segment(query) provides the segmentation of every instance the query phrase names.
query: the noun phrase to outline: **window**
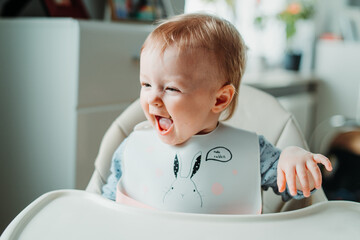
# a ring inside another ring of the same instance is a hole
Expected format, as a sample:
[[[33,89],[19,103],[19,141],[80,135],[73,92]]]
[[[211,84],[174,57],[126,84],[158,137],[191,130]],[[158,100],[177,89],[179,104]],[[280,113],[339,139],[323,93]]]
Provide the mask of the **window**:
[[[251,71],[255,65],[252,65],[254,60],[262,58],[265,58],[268,65],[272,66],[276,66],[280,64],[282,60],[283,52],[285,48],[285,38],[282,24],[275,19],[269,20],[266,29],[260,30],[254,26],[254,20],[257,15],[261,13],[269,16],[273,16],[281,10],[285,6],[286,0],[235,0],[235,11],[227,5],[226,0],[215,0],[211,1],[207,0],[187,0],[185,3],[185,13],[198,12],[206,12],[218,15],[232,22],[237,28],[243,37],[245,42],[249,48],[248,54],[249,58],[248,70]]]

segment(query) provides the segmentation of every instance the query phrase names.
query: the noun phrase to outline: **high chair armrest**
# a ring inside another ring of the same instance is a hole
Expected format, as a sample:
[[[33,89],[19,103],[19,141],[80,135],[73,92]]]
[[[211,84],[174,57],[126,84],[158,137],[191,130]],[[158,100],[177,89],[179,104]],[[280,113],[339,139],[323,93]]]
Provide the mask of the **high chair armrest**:
[[[95,169],[87,187],[86,186],[86,191],[89,192],[101,195],[102,193],[101,191],[102,187],[105,183],[105,182],[102,178],[99,172]]]
[[[97,193],[101,194],[101,189],[103,184],[105,184],[110,173],[111,160],[115,151],[124,139],[132,132],[135,125],[140,122],[146,119],[141,109],[140,102],[138,98],[114,121],[105,134],[101,142],[98,154],[95,161],[95,169],[92,177],[86,189],[88,191]]]

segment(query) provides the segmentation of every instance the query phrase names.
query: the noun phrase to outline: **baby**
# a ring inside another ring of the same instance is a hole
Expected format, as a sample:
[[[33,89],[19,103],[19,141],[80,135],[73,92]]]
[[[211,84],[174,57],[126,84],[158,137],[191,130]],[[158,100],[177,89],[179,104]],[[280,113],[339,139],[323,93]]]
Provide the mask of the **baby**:
[[[119,147],[115,153],[112,161],[111,174],[103,188],[103,196],[121,202],[128,202],[140,206],[173,211],[202,213],[243,214],[261,214],[261,188],[266,189],[270,187],[286,201],[292,197],[297,198],[309,197],[313,189],[321,187],[321,173],[317,164],[322,163],[329,172],[332,168],[329,159],[319,154],[314,154],[297,147],[288,147],[281,151],[273,146],[263,137],[247,131],[231,127],[219,121],[220,117],[231,118],[236,107],[240,82],[245,70],[246,55],[246,47],[239,33],[232,24],[215,16],[203,14],[183,14],[162,22],[147,38],[142,48],[140,61],[141,105],[148,121],[137,126],[133,132]]]

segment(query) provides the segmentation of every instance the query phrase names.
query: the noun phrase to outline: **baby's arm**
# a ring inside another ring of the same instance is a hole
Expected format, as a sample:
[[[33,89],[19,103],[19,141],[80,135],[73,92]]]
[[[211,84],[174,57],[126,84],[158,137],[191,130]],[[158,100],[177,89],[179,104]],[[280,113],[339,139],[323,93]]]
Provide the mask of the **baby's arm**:
[[[110,171],[111,171],[111,173],[107,180],[106,184],[102,187],[102,196],[115,201],[116,195],[116,187],[118,182],[122,175],[121,162],[122,157],[125,145],[125,143],[126,139],[125,139],[118,148],[113,155]]]
[[[266,191],[269,187],[273,189],[274,193],[282,196],[283,201],[287,201],[293,198],[300,199],[304,197],[301,192],[296,196],[293,197],[287,190],[280,193],[278,189],[277,182],[277,168],[278,162],[281,152],[281,150],[275,147],[263,137],[264,136],[259,135],[260,159],[261,184],[262,189]]]
[[[282,184],[284,184],[281,189],[281,193],[278,182],[278,167],[280,155],[282,154],[282,151],[274,146],[263,137],[264,136],[259,135],[260,159],[261,183],[262,189],[267,190],[270,186],[275,193],[282,196],[283,201],[287,201],[292,198],[297,199],[301,199],[305,197],[302,191],[301,185],[298,184],[300,191],[290,193],[289,187],[286,187],[286,182]],[[283,158],[286,155],[282,155]],[[316,184],[314,182],[313,186]]]
[[[297,190],[301,190],[306,198],[310,196],[310,191],[315,188],[317,189],[321,188],[322,180],[321,172],[317,164],[319,163],[323,164],[328,171],[332,170],[331,164],[328,158],[320,154],[314,154],[303,149],[298,147],[292,146],[293,147],[288,147],[283,150],[280,156],[277,169],[277,183],[279,191],[282,192],[286,189],[286,182],[290,193],[293,197],[297,194]]]

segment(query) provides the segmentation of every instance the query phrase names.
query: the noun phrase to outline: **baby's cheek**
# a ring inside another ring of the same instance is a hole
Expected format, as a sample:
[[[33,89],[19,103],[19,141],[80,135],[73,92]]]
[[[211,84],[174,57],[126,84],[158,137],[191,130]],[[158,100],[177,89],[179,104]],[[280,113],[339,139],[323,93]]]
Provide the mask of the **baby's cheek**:
[[[219,183],[214,183],[211,188],[213,194],[217,196],[221,195],[223,193],[224,189],[224,187]]]

